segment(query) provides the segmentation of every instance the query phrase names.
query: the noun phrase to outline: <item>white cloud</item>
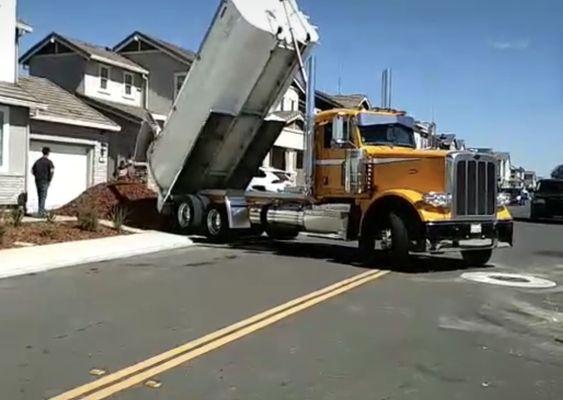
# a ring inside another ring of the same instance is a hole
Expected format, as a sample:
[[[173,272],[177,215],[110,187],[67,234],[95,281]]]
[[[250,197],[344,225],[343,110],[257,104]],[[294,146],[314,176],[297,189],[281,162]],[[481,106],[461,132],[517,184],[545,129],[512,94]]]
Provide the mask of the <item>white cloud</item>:
[[[525,50],[529,47],[531,43],[531,39],[518,39],[520,40],[505,41],[493,40],[489,40],[489,45],[494,49],[503,51],[506,50]]]

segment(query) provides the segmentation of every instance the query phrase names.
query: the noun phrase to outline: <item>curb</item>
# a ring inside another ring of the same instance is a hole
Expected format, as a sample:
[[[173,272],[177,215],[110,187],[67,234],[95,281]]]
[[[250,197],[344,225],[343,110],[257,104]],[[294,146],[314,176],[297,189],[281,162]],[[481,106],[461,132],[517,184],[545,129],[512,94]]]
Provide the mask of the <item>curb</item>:
[[[43,272],[68,267],[132,257],[166,251],[190,247],[195,244],[187,237],[152,231],[130,235],[90,240],[70,242],[26,248],[11,249],[0,251],[0,257],[2,261],[0,268],[0,279]]]

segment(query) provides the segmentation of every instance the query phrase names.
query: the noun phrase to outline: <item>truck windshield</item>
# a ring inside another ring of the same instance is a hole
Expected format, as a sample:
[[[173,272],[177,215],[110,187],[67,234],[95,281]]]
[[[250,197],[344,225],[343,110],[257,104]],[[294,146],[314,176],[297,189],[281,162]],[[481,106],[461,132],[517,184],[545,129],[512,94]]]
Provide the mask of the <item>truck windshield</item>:
[[[556,194],[563,194],[563,181],[543,181],[539,183],[538,191],[539,193]]]
[[[406,147],[415,148],[414,134],[412,129],[399,124],[394,124],[390,125],[377,125],[361,126],[359,127],[364,144],[369,145],[386,145]]]

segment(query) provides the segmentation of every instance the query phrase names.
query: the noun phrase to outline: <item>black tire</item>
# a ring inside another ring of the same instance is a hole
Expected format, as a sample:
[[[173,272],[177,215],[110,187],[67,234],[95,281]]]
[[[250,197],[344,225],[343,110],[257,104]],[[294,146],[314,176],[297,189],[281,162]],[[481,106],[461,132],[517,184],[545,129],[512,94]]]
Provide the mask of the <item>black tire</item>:
[[[462,256],[466,266],[471,267],[481,267],[486,265],[490,261],[493,252],[490,248],[486,250],[472,250],[462,251]]]
[[[229,225],[227,213],[223,205],[210,204],[207,208],[205,212],[202,224],[203,225],[202,230],[204,235],[210,240],[214,242],[223,242],[228,239]]]
[[[399,215],[392,212],[388,215],[386,219],[380,223],[374,225],[374,227],[363,233],[359,243],[359,248],[363,258],[366,263],[371,263],[378,260],[378,255],[375,249],[375,242],[377,237],[384,231],[390,231],[391,235],[391,247],[383,252],[384,260],[394,266],[405,268],[410,267],[410,243],[408,230],[404,221]]]
[[[193,232],[199,230],[202,224],[202,220],[204,212],[204,205],[200,198],[189,194],[185,199],[176,205],[174,216],[177,229],[183,232]]]

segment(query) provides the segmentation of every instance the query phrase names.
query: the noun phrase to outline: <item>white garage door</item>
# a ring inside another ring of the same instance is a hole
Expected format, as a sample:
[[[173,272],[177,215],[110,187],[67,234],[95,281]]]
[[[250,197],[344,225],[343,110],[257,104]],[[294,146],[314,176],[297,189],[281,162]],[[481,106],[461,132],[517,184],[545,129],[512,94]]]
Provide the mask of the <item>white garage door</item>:
[[[88,154],[91,148],[83,145],[65,144],[35,140],[32,140],[30,144],[28,182],[28,212],[37,212],[38,208],[38,203],[34,177],[31,173],[31,169],[36,160],[42,157],[42,147],[49,147],[51,150],[50,158],[55,167],[55,172],[53,180],[49,188],[46,203],[46,209],[49,210],[59,208],[75,198],[87,189],[89,181],[89,158]]]

